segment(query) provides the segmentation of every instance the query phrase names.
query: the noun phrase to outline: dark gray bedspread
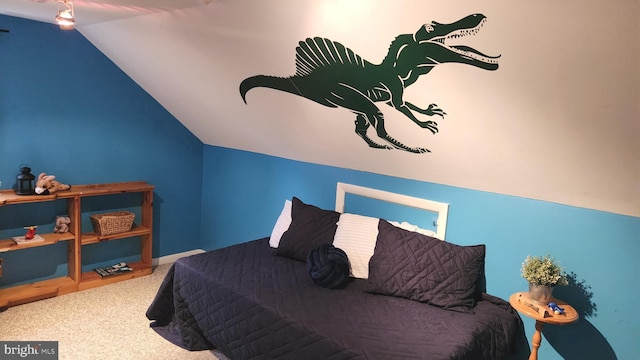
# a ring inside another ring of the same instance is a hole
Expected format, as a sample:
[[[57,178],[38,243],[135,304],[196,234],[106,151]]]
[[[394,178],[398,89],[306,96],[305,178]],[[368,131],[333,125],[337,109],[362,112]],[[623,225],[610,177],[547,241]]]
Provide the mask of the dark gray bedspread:
[[[524,339],[521,319],[506,301],[485,294],[471,314],[453,312],[410,300],[366,293],[367,280],[353,279],[345,289],[329,289],[316,286],[307,273],[305,263],[273,255],[266,238],[180,259],[172,266],[146,314],[155,330],[170,341],[189,350],[219,349],[232,359],[407,359],[506,359]]]

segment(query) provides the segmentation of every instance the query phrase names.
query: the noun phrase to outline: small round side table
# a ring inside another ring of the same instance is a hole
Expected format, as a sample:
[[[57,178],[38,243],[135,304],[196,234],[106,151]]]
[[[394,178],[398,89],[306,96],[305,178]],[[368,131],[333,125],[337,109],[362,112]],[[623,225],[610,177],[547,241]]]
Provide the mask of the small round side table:
[[[529,360],[538,360],[538,350],[541,344],[542,338],[542,331],[545,324],[564,325],[572,323],[578,320],[579,316],[576,310],[570,305],[558,299],[552,299],[558,306],[564,309],[564,313],[560,314],[555,314],[551,309],[544,305],[531,300],[528,292],[518,292],[511,295],[509,300],[512,307],[526,316],[536,320],[534,334],[532,338],[532,349]]]

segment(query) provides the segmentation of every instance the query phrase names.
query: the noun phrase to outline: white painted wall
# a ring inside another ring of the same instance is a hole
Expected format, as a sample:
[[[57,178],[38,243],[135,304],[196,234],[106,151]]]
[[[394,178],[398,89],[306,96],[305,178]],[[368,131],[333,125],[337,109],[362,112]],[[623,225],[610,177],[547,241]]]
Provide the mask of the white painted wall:
[[[416,0],[326,0],[309,2],[294,0],[239,0],[214,3],[208,6],[85,26],[79,30],[205,143],[305,161],[536,199],[640,217],[640,47],[639,2],[634,0],[600,1],[591,0],[541,1],[444,2]],[[252,89],[243,104],[237,88],[244,78],[259,74],[289,76],[295,72],[294,57],[296,44],[307,37],[320,36],[338,41],[375,64],[381,61],[395,35],[415,32],[421,24],[432,21],[449,22],[479,11],[489,18],[480,34],[463,42],[488,54],[502,54],[499,70],[492,72],[457,64],[441,65],[406,90],[405,99],[422,106],[435,102],[448,113],[435,136],[382,104],[389,134],[409,145],[428,147],[433,153],[421,155],[370,149],[354,133],[354,115],[347,110],[328,108],[290,94],[263,88]]]

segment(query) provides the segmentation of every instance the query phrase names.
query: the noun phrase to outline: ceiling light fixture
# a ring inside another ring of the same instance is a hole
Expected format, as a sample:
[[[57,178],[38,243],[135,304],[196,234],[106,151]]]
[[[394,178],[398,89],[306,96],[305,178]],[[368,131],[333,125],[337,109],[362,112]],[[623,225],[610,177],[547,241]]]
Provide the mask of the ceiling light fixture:
[[[57,15],[55,19],[57,24],[59,25],[61,29],[66,30],[73,30],[75,21],[74,14],[73,5],[70,0],[57,0],[56,2],[65,6],[65,9],[59,9]]]

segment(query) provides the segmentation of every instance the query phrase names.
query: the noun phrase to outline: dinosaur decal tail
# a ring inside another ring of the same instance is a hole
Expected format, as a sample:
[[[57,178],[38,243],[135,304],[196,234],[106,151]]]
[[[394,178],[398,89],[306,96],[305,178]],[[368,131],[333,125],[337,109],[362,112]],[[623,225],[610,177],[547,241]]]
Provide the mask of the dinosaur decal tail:
[[[250,77],[242,81],[239,88],[240,93],[245,104],[247,103],[246,98],[246,93],[250,90],[256,87],[265,87],[283,91],[291,93],[296,95],[303,96],[301,92],[297,89],[293,83],[290,78],[261,75]]]

